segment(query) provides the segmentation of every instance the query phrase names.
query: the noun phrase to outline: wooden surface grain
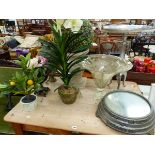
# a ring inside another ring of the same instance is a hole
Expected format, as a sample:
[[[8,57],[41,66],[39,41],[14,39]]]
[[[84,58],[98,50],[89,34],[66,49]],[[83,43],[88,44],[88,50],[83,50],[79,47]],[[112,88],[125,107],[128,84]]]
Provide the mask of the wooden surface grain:
[[[52,90],[48,93],[47,97],[38,97],[38,105],[36,109],[34,111],[30,112],[25,111],[24,106],[20,103],[18,103],[4,118],[4,120],[8,122],[27,125],[32,126],[37,126],[41,128],[46,128],[59,129],[68,131],[79,132],[85,134],[93,134],[114,135],[118,135],[123,134],[112,129],[105,125],[100,119],[95,116],[96,110],[97,110],[98,102],[95,98],[96,88],[93,79],[87,79],[85,88],[81,89],[77,99],[76,102],[70,105],[67,105],[62,102],[57,92],[54,92],[54,89],[58,87],[61,83],[58,79],[57,82],[53,83],[49,82],[44,85],[47,86]],[[130,90],[135,92],[140,93],[139,86],[135,83],[126,81],[125,86],[125,87],[121,85],[121,89]],[[117,86],[117,82],[113,81],[110,87],[106,87],[106,91],[116,90]]]

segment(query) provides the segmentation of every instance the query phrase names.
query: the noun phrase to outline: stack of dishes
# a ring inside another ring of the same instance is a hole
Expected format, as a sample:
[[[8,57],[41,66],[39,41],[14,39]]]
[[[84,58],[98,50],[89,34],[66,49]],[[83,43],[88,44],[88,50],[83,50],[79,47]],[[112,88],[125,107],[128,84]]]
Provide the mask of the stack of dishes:
[[[133,92],[121,90],[116,90],[106,94],[99,104],[96,112],[96,116],[100,118],[106,125],[116,130],[129,134],[148,134],[154,129],[155,125],[155,113],[153,107],[149,102],[147,99],[140,95]]]

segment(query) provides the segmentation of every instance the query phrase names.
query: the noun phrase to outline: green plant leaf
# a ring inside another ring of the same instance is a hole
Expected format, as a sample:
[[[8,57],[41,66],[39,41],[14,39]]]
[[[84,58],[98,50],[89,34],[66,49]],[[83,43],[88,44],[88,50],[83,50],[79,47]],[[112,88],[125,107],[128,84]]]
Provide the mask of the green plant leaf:
[[[37,91],[41,90],[41,86],[38,82],[35,86],[35,90]]]
[[[43,82],[44,81],[44,77],[40,77],[37,79],[37,83],[39,83],[39,84]]]
[[[57,25],[54,23],[54,20],[52,25],[48,20],[48,23],[51,29],[54,36],[54,40],[56,40],[56,42],[60,43],[61,42],[61,38],[60,33],[55,30],[54,27],[55,26]]]
[[[31,78],[37,79],[38,77],[39,70],[37,69],[35,69],[33,73]]]
[[[68,64],[68,70],[69,70],[74,66],[77,64],[78,64],[83,61],[88,57],[86,56],[80,56],[74,59],[70,62]]]
[[[0,89],[3,89],[9,87],[5,84],[0,84]]]
[[[19,65],[21,65],[21,61],[17,60],[15,60],[15,63]]]
[[[18,72],[16,72],[15,76],[17,80],[23,79],[22,78],[22,77],[20,73]]]
[[[49,23],[50,28],[51,26],[52,33],[54,37],[54,41],[53,42],[42,40],[40,38],[40,42],[41,42],[43,46],[41,50],[41,55],[42,55],[48,59],[48,61],[46,64],[48,69],[52,71],[52,70],[56,71],[60,74],[60,78],[61,78],[65,85],[69,85],[70,80],[74,75],[82,70],[80,67],[73,69],[73,67],[81,62],[88,57],[83,55],[77,56],[75,55],[88,49],[91,45],[91,41],[86,39],[89,33],[88,31],[84,30],[77,33],[73,33],[70,29],[65,29],[62,25],[61,30],[61,34],[58,30],[54,21],[52,24],[50,23]],[[86,25],[86,24],[90,24],[85,21],[85,24],[82,28],[84,29]]]
[[[79,67],[78,67],[72,71],[71,72],[68,76],[68,85],[73,76],[79,72],[80,72],[84,70]]]
[[[26,62],[28,62],[31,58],[31,53],[28,53],[25,58]]]
[[[27,88],[27,92],[32,91],[30,90],[34,89],[34,85],[32,85]]]
[[[72,52],[77,53],[85,51],[91,47],[91,44],[87,45],[86,45],[78,47],[75,51]]]

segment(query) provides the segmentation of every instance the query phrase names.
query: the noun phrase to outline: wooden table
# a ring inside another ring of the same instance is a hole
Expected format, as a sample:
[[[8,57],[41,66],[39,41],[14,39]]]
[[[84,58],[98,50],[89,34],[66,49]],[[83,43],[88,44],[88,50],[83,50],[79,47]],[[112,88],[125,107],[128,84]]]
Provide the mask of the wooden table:
[[[23,131],[33,131],[45,133],[50,134],[72,134],[76,133],[85,134],[91,134],[114,135],[118,135],[123,134],[112,129],[105,125],[100,119],[95,116],[95,113],[97,109],[98,103],[95,99],[96,86],[95,85],[93,79],[87,79],[85,87],[81,89],[78,97],[75,103],[69,105],[63,104],[57,92],[52,91],[62,83],[58,80],[54,83],[49,82],[45,85],[49,87],[51,90],[46,97],[38,97],[38,107],[34,111],[30,112],[26,112],[23,107],[22,104],[18,103],[4,118],[5,121],[12,123],[14,129],[16,134],[23,134]],[[140,90],[137,84],[133,82],[126,81],[126,86],[125,87],[121,85],[121,89],[130,90],[135,92],[140,93]],[[117,88],[117,82],[113,81],[110,87],[106,87],[106,92]]]
[[[127,80],[135,82],[138,84],[145,85],[151,85],[151,83],[155,83],[155,73],[149,73],[143,72],[139,72],[131,71],[131,70],[127,72]]]

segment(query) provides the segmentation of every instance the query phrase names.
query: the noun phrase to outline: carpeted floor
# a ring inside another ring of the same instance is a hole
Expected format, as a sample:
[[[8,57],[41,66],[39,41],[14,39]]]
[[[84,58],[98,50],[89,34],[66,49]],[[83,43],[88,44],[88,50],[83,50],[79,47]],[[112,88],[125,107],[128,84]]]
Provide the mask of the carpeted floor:
[[[14,132],[10,124],[6,122],[3,120],[4,117],[8,112],[7,108],[6,110],[7,98],[5,97],[0,97],[0,134],[14,134]],[[14,104],[15,105],[18,103],[21,97],[15,96],[16,97],[12,97],[12,101]]]
[[[5,97],[1,98],[3,97],[0,97],[0,135],[11,135],[15,134],[11,126],[8,122],[6,122],[3,120],[4,116],[8,113],[8,111],[6,107],[7,102],[7,98]],[[14,104],[14,106],[18,103],[21,97],[17,96],[13,96],[15,97],[12,97],[12,101]],[[23,134],[28,135],[47,135],[43,133],[32,132],[28,131],[30,132],[26,132]]]

